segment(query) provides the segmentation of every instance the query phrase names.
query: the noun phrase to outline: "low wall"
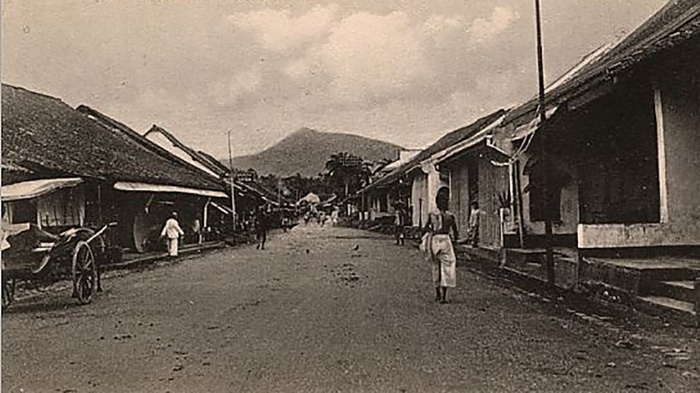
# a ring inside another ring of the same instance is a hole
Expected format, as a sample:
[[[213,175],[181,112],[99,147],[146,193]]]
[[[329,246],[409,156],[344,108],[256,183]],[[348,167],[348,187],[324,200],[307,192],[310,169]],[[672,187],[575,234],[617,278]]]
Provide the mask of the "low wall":
[[[700,246],[700,231],[696,230],[695,225],[685,225],[669,223],[650,223],[646,224],[578,224],[577,244],[580,249],[645,247],[662,246]]]

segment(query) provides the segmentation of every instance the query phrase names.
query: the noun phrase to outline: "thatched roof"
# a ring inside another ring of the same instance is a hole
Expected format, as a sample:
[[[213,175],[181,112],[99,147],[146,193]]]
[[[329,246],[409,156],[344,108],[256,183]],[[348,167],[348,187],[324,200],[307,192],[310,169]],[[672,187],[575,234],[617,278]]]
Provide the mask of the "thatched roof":
[[[134,140],[134,135],[129,135],[128,127],[109,127],[77,111],[58,99],[21,88],[2,84],[2,162],[4,166],[26,168],[38,173],[75,176],[113,181],[128,181],[216,190],[223,190],[222,185],[190,169],[164,157]]]

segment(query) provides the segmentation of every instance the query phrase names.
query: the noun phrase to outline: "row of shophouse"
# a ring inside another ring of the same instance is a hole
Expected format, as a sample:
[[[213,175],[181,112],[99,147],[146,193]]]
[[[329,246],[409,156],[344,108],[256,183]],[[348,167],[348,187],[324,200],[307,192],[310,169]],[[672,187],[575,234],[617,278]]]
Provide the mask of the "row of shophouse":
[[[254,176],[233,180],[229,169],[210,155],[187,146],[162,127],[154,126],[143,135],[120,122],[88,106],[71,107],[59,99],[17,87],[2,84],[2,204],[3,226],[30,223],[48,232],[56,234],[71,228],[82,227],[98,228],[108,223],[117,223],[116,227],[107,233],[108,243],[123,252],[145,252],[162,248],[159,235],[164,222],[172,212],[177,212],[185,234],[184,244],[200,243],[222,239],[234,230],[232,211],[236,211],[239,225],[246,221],[247,215],[262,204],[277,205],[277,197],[255,182]]]
[[[500,109],[465,127],[447,134],[431,146],[361,191],[367,206],[376,208],[372,215],[391,214],[395,200],[408,207],[413,226],[423,226],[429,211],[434,210],[437,189],[444,186],[451,190],[450,209],[456,214],[460,233],[468,233],[470,207],[476,201],[480,210],[478,248],[506,255],[508,250],[537,250],[543,247],[546,216],[553,221],[553,243],[562,253],[574,259],[582,257],[661,257],[672,255],[698,256],[700,251],[700,79],[700,2],[684,0],[672,0],[637,29],[615,44],[603,46],[589,55],[546,89],[546,108],[539,108],[537,98],[508,109]],[[541,109],[546,111],[547,119],[543,124],[538,120]]]

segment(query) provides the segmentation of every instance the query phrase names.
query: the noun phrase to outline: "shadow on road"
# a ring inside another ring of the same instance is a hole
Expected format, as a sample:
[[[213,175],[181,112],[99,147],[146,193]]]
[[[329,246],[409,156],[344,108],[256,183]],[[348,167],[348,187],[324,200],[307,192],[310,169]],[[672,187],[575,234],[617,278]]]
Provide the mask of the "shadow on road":
[[[69,297],[66,297],[59,300],[50,301],[40,298],[29,300],[21,301],[21,303],[12,303],[9,308],[3,311],[3,315],[14,314],[27,314],[40,313],[54,311],[63,311],[83,307],[76,300]],[[86,307],[90,307],[90,304],[83,306]]]

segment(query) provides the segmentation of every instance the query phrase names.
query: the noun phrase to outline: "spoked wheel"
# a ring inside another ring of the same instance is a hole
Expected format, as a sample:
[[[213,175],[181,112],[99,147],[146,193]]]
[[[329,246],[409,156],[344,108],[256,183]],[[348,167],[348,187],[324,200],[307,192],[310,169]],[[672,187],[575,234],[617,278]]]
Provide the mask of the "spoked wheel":
[[[15,280],[10,278],[2,277],[2,309],[4,310],[12,303],[14,299],[15,289]]]
[[[96,284],[97,278],[96,263],[94,255],[88,243],[81,241],[76,244],[73,255],[72,265],[73,287],[74,295],[81,304],[88,304],[92,299]]]

